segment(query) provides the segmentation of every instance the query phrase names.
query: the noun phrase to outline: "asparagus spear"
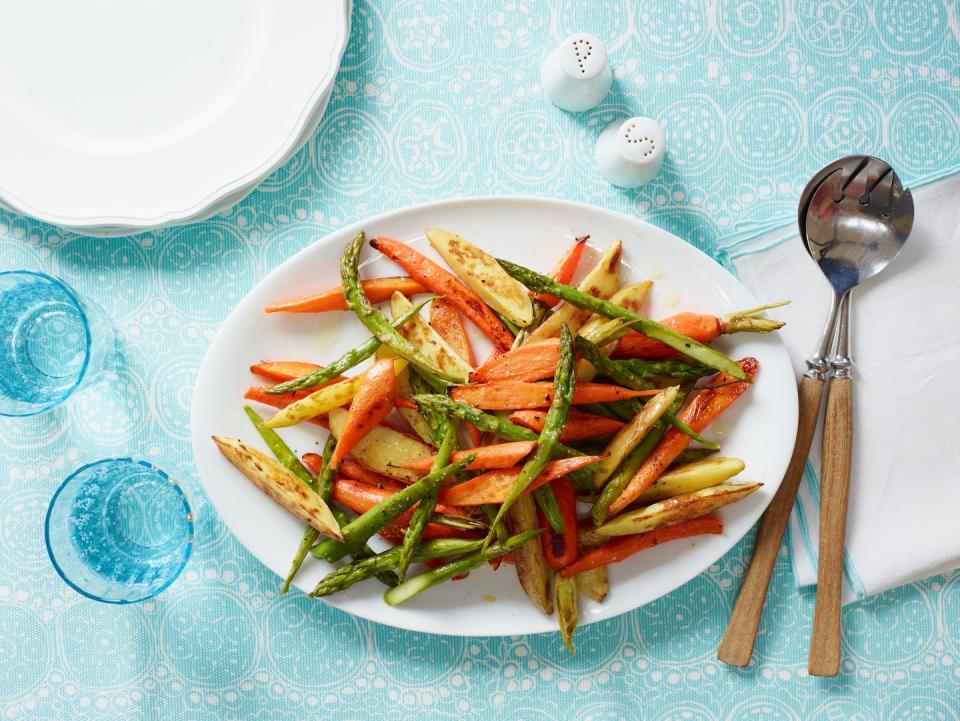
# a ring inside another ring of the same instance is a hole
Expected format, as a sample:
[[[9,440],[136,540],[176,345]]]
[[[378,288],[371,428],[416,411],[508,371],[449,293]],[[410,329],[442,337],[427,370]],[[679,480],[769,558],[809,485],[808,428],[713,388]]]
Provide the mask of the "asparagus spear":
[[[421,500],[412,515],[402,542],[397,569],[397,577],[402,582],[409,566],[416,552],[424,531],[436,506],[440,481],[437,480],[430,484],[427,494]],[[442,441],[432,465],[431,472],[436,473],[448,464],[455,445],[456,433],[456,425],[444,419],[445,429]]]
[[[494,521],[494,525],[500,520],[510,507],[539,474],[550,458],[554,447],[558,441],[560,433],[567,420],[576,382],[574,368],[575,361],[572,336],[566,324],[561,324],[559,357],[554,377],[554,395],[544,421],[544,426],[540,433],[536,449],[532,457],[525,463],[502,504]],[[493,537],[492,529],[487,541],[488,545]]]
[[[510,537],[502,543],[497,543],[484,550],[478,550],[435,569],[430,570],[413,577],[386,592],[384,598],[389,605],[396,606],[431,587],[469,571],[493,559],[510,552],[538,535],[542,531],[538,529]]]
[[[497,260],[506,272],[531,290],[551,294],[575,306],[609,318],[626,320],[634,328],[650,338],[661,342],[686,356],[717,370],[725,372],[737,379],[747,380],[747,376],[738,364],[717,351],[658,323],[607,301],[591,296],[565,284],[560,283],[526,268],[502,259]]]
[[[344,372],[373,356],[382,343],[378,338],[373,337],[355,348],[350,350],[329,365],[321,369],[309,373],[292,380],[283,382],[266,389],[267,394],[279,394],[318,386],[340,375]],[[400,328],[415,315],[431,300],[437,296],[428,296],[403,313],[391,322],[393,328]]]
[[[434,483],[438,483],[455,474],[459,473],[475,460],[475,455],[470,455],[435,472],[431,472],[416,482],[379,502],[371,509],[349,523],[341,529],[344,540],[329,543],[325,540],[311,549],[314,556],[333,562],[352,552],[357,547],[364,543],[375,533],[385,525],[393,521],[414,504],[428,495]]]
[[[653,383],[633,373],[629,369],[614,362],[604,353],[599,346],[586,338],[578,335],[575,339],[575,345],[577,350],[585,360],[592,364],[599,374],[606,376],[620,385],[637,390],[653,388]]]
[[[397,567],[400,560],[401,548],[395,547],[386,551],[341,567],[333,571],[320,580],[310,595],[316,597],[332,595],[374,575]],[[421,563],[427,560],[456,556],[479,550],[482,545],[482,540],[447,539],[436,539],[423,542],[412,557],[412,563]]]
[[[358,265],[360,251],[364,240],[364,235],[361,231],[346,248],[341,260],[341,278],[347,305],[357,316],[363,325],[382,343],[415,366],[424,370],[433,376],[452,383],[456,381],[431,365],[430,361],[408,340],[395,329],[383,314],[372,305],[366,296],[360,283]]]
[[[505,419],[481,411],[442,395],[434,394],[415,395],[414,400],[421,409],[434,409],[475,426],[482,431],[492,433],[509,441],[538,440],[538,434],[526,428],[516,425]],[[584,455],[581,451],[557,442],[553,448],[552,457],[565,458]],[[567,475],[576,485],[592,491],[593,485],[588,472],[581,470]]]
[[[554,574],[553,580],[554,600],[561,635],[570,653],[574,655],[575,651],[573,643],[573,637],[577,626],[579,613],[578,600],[578,591],[576,577],[565,578],[558,574]]]
[[[685,361],[675,360],[620,359],[611,361],[618,366],[625,368],[635,375],[645,379],[656,378],[665,378],[681,380],[692,380],[713,374],[713,369],[700,363],[692,363]]]

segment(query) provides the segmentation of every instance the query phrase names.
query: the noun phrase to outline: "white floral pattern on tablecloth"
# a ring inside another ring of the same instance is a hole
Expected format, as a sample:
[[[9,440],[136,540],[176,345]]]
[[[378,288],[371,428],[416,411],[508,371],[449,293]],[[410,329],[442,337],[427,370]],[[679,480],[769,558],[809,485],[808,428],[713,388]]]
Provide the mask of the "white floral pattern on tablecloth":
[[[795,591],[785,554],[778,563],[753,666],[739,671],[716,662],[714,652],[743,574],[749,539],[678,591],[633,613],[581,629],[572,659],[555,635],[480,639],[423,636],[363,622],[296,593],[278,598],[278,580],[235,541],[200,496],[198,546],[182,578],[154,600],[128,608],[103,607],[78,596],[61,582],[46,560],[41,533],[47,501],[58,483],[78,464],[109,455],[133,455],[180,470],[197,492],[187,440],[191,386],[205,350],[231,307],[266,272],[314,240],[358,218],[419,202],[462,195],[529,193],[589,202],[644,217],[722,259],[726,247],[763,229],[793,221],[795,199],[811,171],[836,155],[866,151],[888,157],[910,184],[960,171],[960,13],[952,0],[482,0],[357,0],[352,34],[325,118],[308,144],[238,207],[196,225],[112,240],[83,238],[7,213],[0,213],[0,267],[41,269],[61,276],[104,307],[119,331],[120,366],[99,388],[49,415],[0,423],[0,718],[129,721],[424,719],[530,721],[960,721],[960,572],[904,587],[845,610],[843,673],[834,681],[813,680],[804,672],[813,598]],[[602,107],[570,115],[546,103],[539,89],[539,59],[565,35],[585,29],[607,40],[617,80]],[[594,141],[607,122],[629,114],[650,115],[663,123],[670,148],[661,176],[639,191],[619,191],[601,179],[592,160]]]

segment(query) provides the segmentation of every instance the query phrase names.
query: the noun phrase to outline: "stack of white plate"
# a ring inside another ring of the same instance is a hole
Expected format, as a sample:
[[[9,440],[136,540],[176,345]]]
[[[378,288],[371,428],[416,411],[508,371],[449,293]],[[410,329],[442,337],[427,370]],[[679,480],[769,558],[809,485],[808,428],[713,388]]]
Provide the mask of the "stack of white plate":
[[[322,117],[349,33],[351,0],[174,0],[134,2],[127,0],[32,0],[7,6],[0,55],[0,206],[89,235],[120,235],[202,219],[235,204],[306,142]]]

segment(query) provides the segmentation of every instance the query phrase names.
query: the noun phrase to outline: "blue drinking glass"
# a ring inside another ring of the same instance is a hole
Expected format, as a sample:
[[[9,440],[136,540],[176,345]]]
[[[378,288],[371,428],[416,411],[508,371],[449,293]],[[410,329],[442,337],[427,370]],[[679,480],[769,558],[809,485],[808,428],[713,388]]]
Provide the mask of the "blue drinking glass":
[[[29,271],[0,271],[0,416],[27,416],[47,411],[65,400],[80,387],[94,381],[112,357],[115,349],[114,329],[100,308],[82,299],[64,282],[48,275]]]
[[[93,600],[120,604],[131,603],[151,598],[166,588],[179,576],[191,554],[194,536],[194,517],[187,498],[178,482],[150,463],[129,458],[110,458],[83,466],[68,477],[53,496],[46,516],[45,539],[49,556],[57,573],[75,590]]]

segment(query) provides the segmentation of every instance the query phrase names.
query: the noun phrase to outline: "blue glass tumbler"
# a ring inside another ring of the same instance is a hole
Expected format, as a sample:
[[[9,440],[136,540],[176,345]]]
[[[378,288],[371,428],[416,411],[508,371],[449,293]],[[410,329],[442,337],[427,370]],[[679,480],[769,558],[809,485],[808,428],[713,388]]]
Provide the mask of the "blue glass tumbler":
[[[61,403],[82,386],[93,382],[111,359],[115,350],[115,334],[112,326],[100,308],[82,299],[64,282],[46,274],[27,271],[0,272],[0,415],[25,416],[44,412]]]
[[[194,517],[181,485],[166,473],[147,462],[124,458],[110,458],[83,466],[68,477],[53,496],[46,516],[45,537],[48,553],[56,571],[76,591],[94,600],[120,604],[141,601],[160,593],[178,577],[189,559],[194,539]]]

